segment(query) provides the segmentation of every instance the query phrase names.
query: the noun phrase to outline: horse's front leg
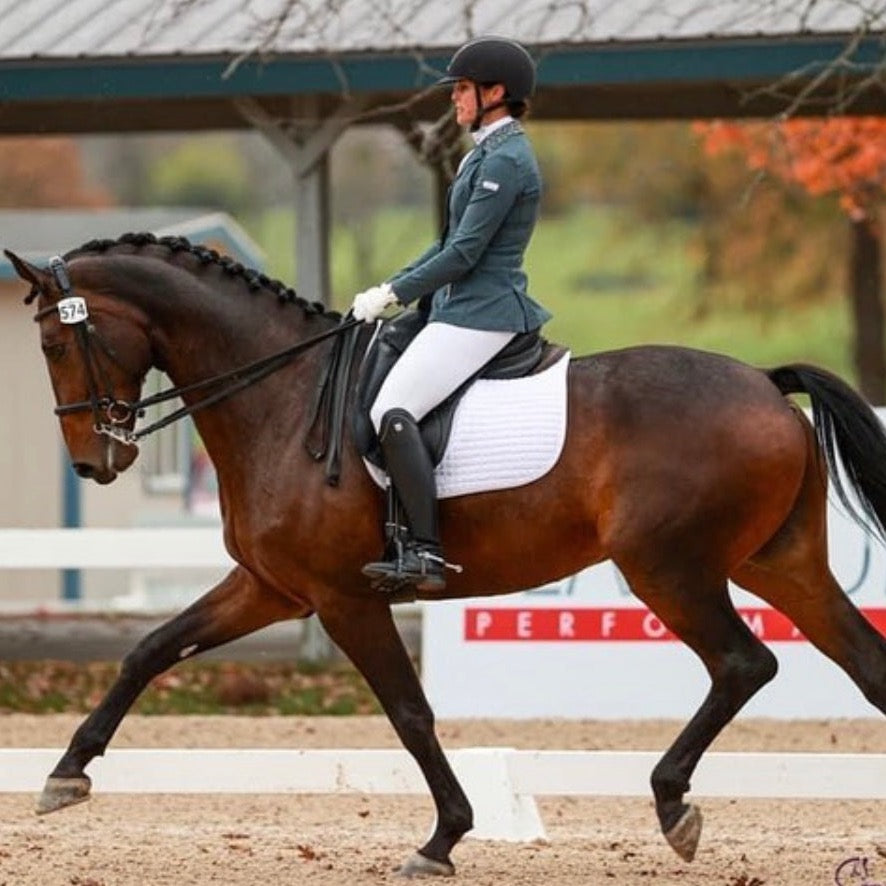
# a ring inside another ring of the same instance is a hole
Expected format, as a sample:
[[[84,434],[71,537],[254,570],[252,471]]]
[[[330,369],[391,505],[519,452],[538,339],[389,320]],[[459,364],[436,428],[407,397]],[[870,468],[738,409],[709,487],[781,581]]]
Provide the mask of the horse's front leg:
[[[318,614],[328,633],[364,676],[377,697],[403,744],[419,765],[430,789],[437,811],[436,827],[429,841],[401,866],[401,874],[408,876],[435,875],[452,876],[455,870],[450,858],[451,849],[473,825],[471,807],[444,754],[434,731],[434,716],[414,668],[395,626],[388,603],[380,595],[376,598],[361,599],[337,597],[326,607],[318,607]]]
[[[184,611],[142,639],[123,661],[119,675],[101,702],[74,733],[68,748],[48,778],[37,807],[37,813],[48,813],[87,799],[92,782],[83,770],[94,757],[102,755],[124,716],[151,679],[182,660],[250,633],[273,622],[305,614],[297,604],[260,584],[247,571],[237,567],[217,585]]]

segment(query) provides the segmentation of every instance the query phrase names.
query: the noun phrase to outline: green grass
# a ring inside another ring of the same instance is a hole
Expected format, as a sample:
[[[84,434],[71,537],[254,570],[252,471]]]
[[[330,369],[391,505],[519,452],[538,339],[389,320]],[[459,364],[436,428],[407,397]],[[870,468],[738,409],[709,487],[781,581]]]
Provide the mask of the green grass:
[[[571,348],[576,355],[647,343],[680,344],[728,354],[758,366],[770,366],[792,361],[807,361],[832,369],[845,378],[853,379],[849,353],[850,325],[846,301],[839,297],[762,314],[723,306],[698,319],[697,314],[699,268],[693,229],[685,223],[651,226],[632,225],[617,210],[589,207],[562,217],[543,218],[537,228],[526,259],[531,293],[555,315],[545,329],[546,336]],[[369,283],[383,279],[422,251],[434,236],[430,211],[392,208],[373,219],[373,281],[361,280],[356,267],[353,237],[343,229],[335,229],[331,244],[333,307],[343,311],[354,293]],[[274,209],[246,223],[267,252],[269,274],[294,282],[294,224],[291,211]]]
[[[578,354],[648,343],[677,344],[725,353],[756,365],[767,366],[801,360],[825,366],[848,378],[851,374],[849,355],[850,328],[846,302],[838,298],[765,314],[723,306],[700,319],[695,316],[698,297],[698,276],[692,230],[685,224],[627,229],[616,213],[586,210],[562,219],[547,219],[538,227],[526,261],[533,292],[555,315],[546,328],[546,335],[571,347]]]
[[[195,659],[184,663],[154,679],[132,707],[136,713],[150,715],[171,714],[326,715],[380,714],[380,707],[363,679],[352,666],[341,664],[316,666],[281,663],[237,663]],[[0,661],[0,715],[13,712],[37,713],[86,712],[91,711],[117,678],[119,664],[104,662],[76,663],[57,661]]]

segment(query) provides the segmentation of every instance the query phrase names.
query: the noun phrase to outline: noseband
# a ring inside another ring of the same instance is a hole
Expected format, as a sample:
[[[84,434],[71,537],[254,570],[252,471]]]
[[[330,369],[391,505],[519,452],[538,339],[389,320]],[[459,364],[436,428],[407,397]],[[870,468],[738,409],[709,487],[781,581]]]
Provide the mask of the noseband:
[[[85,299],[74,294],[64,259],[55,255],[48,261],[51,273],[62,294],[62,299],[38,311],[33,318],[37,323],[56,310],[63,324],[72,326],[86,372],[89,400],[55,406],[54,412],[58,417],[85,411],[93,412],[93,431],[128,445],[135,445],[140,439],[200,409],[216,404],[282,368],[296,355],[327,339],[361,325],[362,321],[347,317],[338,325],[324,332],[243,366],[185,386],[175,386],[134,402],[115,398],[111,380],[95,353],[94,344],[117,366],[133,375],[90,321]],[[133,419],[143,417],[147,408],[207,388],[217,389],[195,402],[185,405],[147,426],[135,431],[123,426]]]

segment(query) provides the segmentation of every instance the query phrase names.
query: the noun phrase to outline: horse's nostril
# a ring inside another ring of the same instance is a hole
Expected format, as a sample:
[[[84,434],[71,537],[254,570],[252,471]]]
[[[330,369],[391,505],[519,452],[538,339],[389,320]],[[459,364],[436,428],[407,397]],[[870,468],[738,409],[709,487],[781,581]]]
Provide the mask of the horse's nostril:
[[[73,462],[73,468],[77,475],[82,478],[91,478],[94,473],[94,468],[87,463]]]

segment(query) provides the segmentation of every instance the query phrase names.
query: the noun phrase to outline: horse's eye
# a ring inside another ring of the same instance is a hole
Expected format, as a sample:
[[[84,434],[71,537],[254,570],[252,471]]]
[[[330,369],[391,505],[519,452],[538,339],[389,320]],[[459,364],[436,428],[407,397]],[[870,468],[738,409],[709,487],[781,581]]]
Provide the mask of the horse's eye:
[[[53,343],[49,344],[44,344],[42,347],[43,352],[47,360],[55,362],[61,359],[64,355],[67,347],[65,343]]]

